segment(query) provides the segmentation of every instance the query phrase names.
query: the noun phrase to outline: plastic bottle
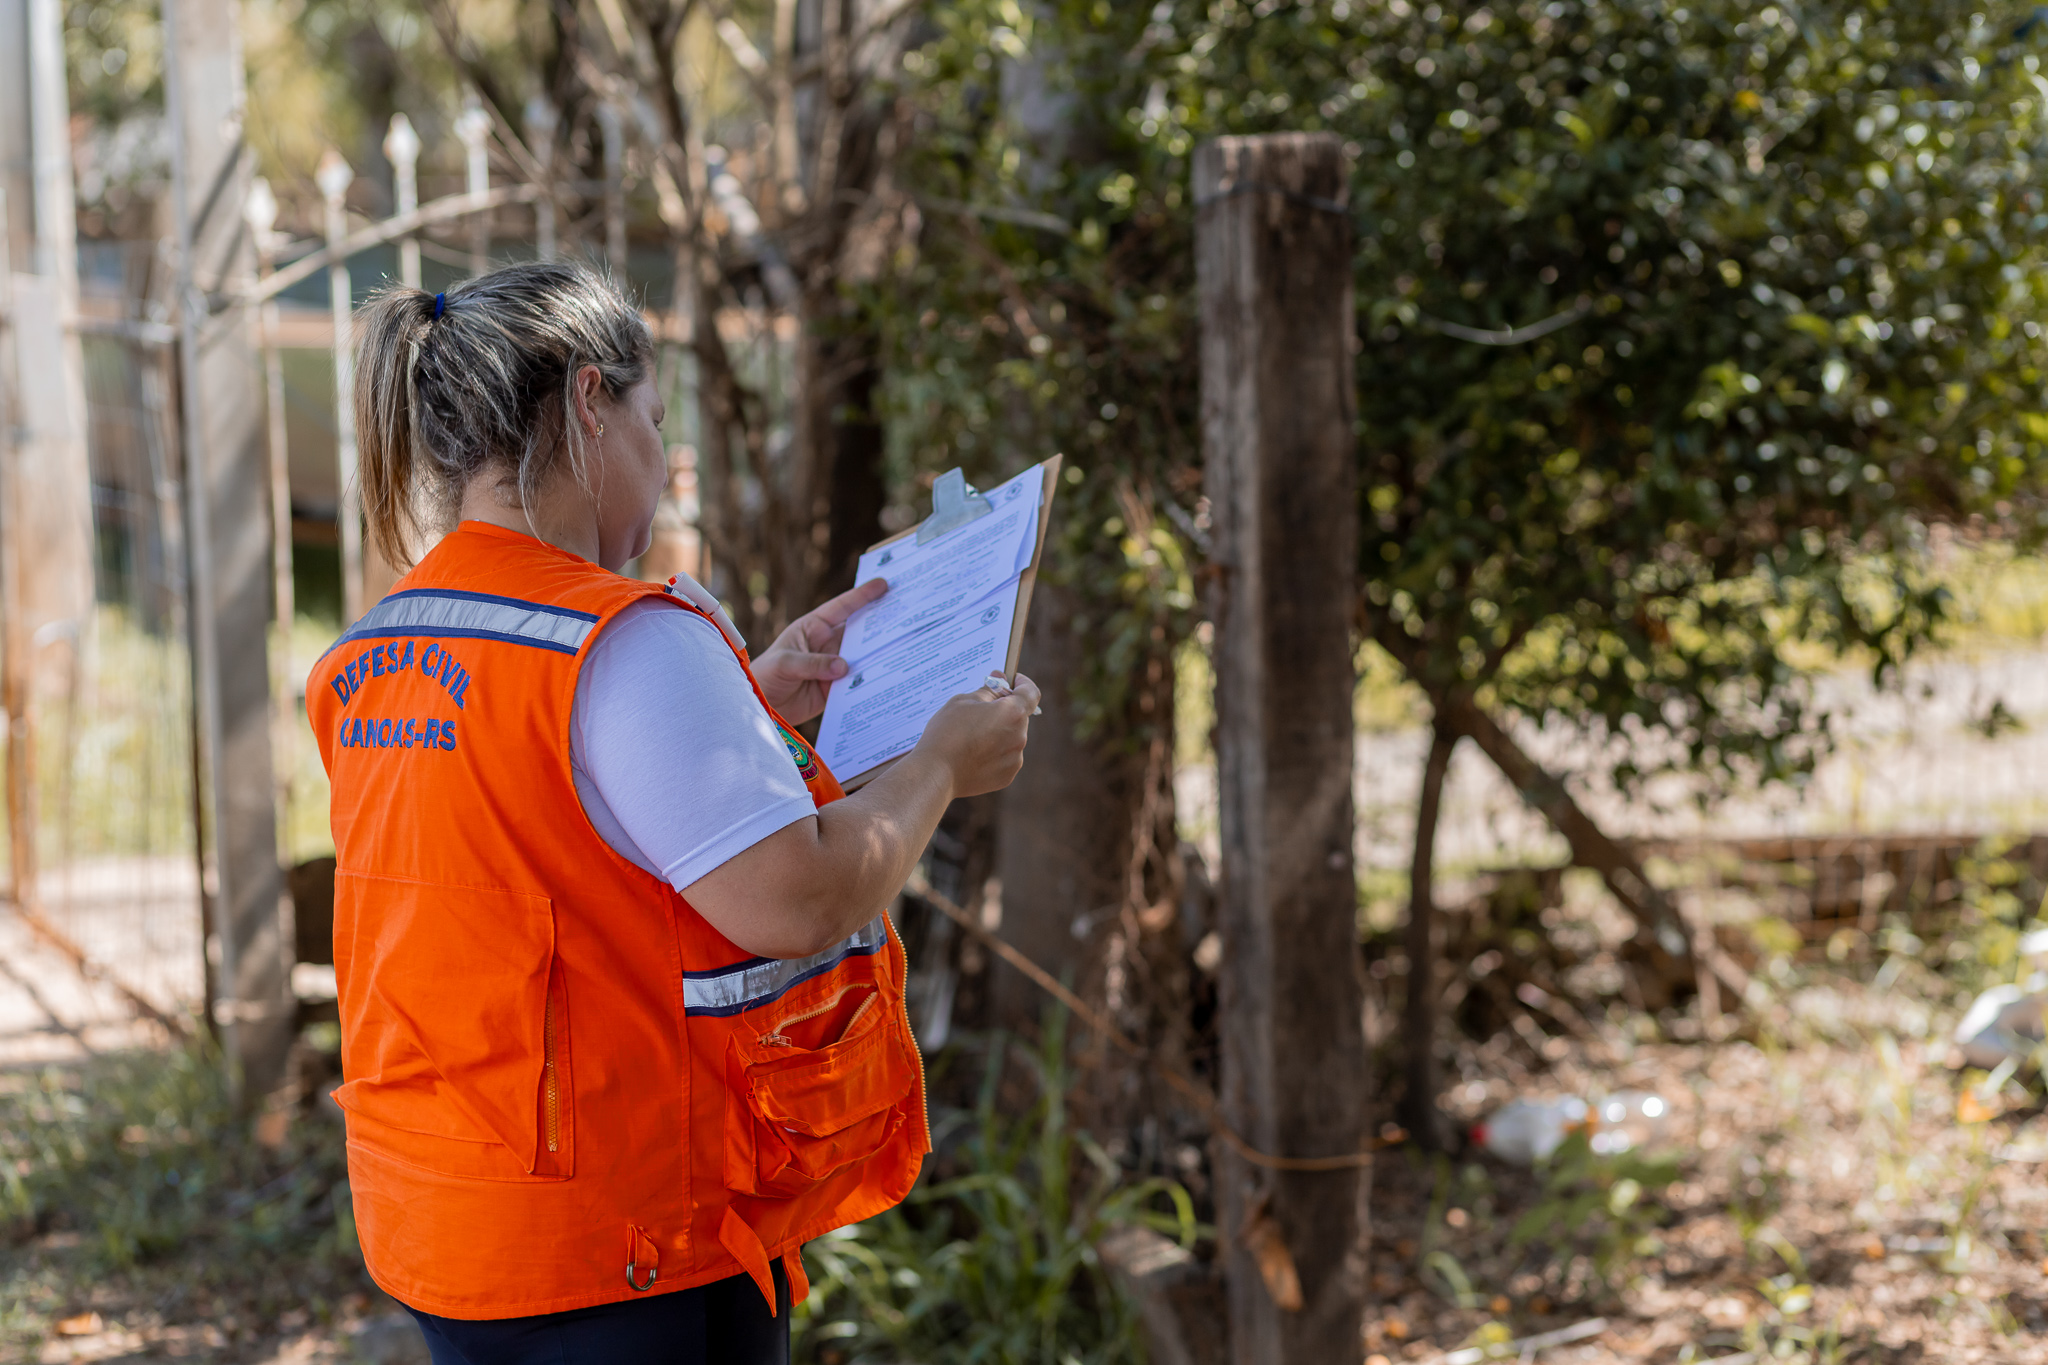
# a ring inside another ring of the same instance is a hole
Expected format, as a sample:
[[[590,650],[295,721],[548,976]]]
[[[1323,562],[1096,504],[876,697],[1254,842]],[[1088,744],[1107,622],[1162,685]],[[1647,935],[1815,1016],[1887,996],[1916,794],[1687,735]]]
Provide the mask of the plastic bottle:
[[[1569,1133],[1586,1127],[1590,1107],[1581,1099],[1570,1096],[1543,1100],[1515,1099],[1469,1130],[1474,1144],[1500,1158],[1516,1165],[1531,1165],[1550,1156],[1561,1145]]]
[[[1572,1132],[1588,1132],[1591,1149],[1608,1156],[1654,1143],[1661,1137],[1670,1109],[1663,1097],[1647,1092],[1623,1090],[1590,1103],[1577,1097],[1514,1100],[1469,1130],[1472,1141],[1483,1150],[1513,1164],[1532,1165],[1551,1156]]]
[[[2048,976],[2037,973],[2023,985],[2006,984],[1992,987],[1978,996],[1955,1029],[1953,1039],[1969,1065],[1991,1071],[2007,1060],[2025,1063],[2048,1033]]]

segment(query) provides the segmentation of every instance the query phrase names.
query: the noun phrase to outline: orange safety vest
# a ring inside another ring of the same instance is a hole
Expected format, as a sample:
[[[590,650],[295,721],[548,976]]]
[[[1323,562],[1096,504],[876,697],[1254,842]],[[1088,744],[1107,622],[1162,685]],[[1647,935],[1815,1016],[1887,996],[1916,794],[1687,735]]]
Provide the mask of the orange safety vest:
[[[569,733],[578,673],[592,643],[621,608],[650,596],[698,610],[659,586],[624,579],[527,535],[466,521],[336,642],[308,678],[308,712],[330,780],[337,861],[334,958],[340,1001],[349,1170],[358,1234],[373,1279],[401,1302],[441,1316],[479,1320],[563,1311],[750,1274],[774,1309],[771,1261],[781,1256],[798,1302],[807,1294],[800,1243],[894,1205],[909,1192],[930,1144],[921,1061],[904,1012],[905,952],[885,914],[826,951],[797,961],[753,957],[732,945],[667,884],[619,856],[590,825],[572,783]],[[809,746],[768,708],[819,806],[844,794]]]

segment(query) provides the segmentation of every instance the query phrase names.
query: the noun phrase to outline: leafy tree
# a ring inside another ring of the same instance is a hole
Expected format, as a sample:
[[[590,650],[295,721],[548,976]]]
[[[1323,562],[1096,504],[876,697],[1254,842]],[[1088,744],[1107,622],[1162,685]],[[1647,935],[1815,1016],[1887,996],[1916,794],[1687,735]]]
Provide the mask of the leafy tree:
[[[2023,6],[1834,4],[1760,7],[1720,0],[1678,8],[1636,0],[1498,5],[1170,2],[1143,9],[1072,3],[970,6],[993,48],[1077,107],[1115,110],[1102,126],[1062,144],[1054,172],[990,146],[1024,139],[972,92],[995,79],[967,64],[932,72],[977,140],[937,158],[960,185],[953,197],[1060,216],[1072,233],[1003,228],[988,251],[1039,299],[1086,295],[1086,317],[1172,319],[1153,353],[1166,363],[1189,354],[1185,269],[1142,263],[1186,228],[1185,159],[1195,140],[1220,134],[1329,127],[1356,145],[1363,621],[1432,700],[1437,735],[1414,866],[1418,972],[1427,957],[1432,804],[1457,739],[1473,736],[1644,919],[1643,953],[1679,967],[1688,947],[1664,897],[1508,733],[1508,714],[1613,738],[1610,776],[1628,791],[1659,771],[1697,774],[1703,794],[1806,773],[1829,737],[1806,684],[1814,657],[1860,657],[1886,676],[1934,635],[1946,608],[1916,555],[1927,522],[1977,516],[2024,534],[2037,526],[2042,448],[2038,61]],[[1190,430],[1185,394],[1143,387],[1145,336],[1070,327],[1006,357],[995,392],[949,406],[927,390],[920,400],[956,421],[1017,406],[1094,438],[1078,458],[1126,469],[1160,457],[1130,434],[1089,428],[1093,408],[1182,414],[1161,429]],[[1152,496],[1185,487],[1151,464]]]

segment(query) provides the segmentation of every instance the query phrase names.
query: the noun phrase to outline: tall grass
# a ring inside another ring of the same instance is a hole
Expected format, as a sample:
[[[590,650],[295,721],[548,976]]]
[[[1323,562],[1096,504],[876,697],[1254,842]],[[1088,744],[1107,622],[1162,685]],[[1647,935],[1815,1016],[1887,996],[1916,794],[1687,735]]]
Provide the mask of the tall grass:
[[[339,1123],[308,1119],[280,1130],[275,1144],[256,1142],[250,1121],[237,1112],[217,1050],[205,1042],[173,1052],[116,1054],[76,1066],[8,1076],[0,1093],[0,1230],[16,1239],[50,1230],[75,1232],[93,1270],[121,1271],[156,1260],[195,1254],[233,1259],[279,1255],[357,1258]]]
[[[805,1251],[814,1293],[796,1318],[797,1359],[811,1365],[864,1365],[868,1362],[957,1362],[961,1365],[1117,1365],[1143,1360],[1135,1311],[1096,1254],[1101,1240],[1118,1228],[1142,1223],[1191,1243],[1200,1231],[1186,1190],[1166,1180],[1129,1181],[1100,1146],[1068,1121],[1064,1017],[1052,1015],[1036,1052],[1000,1034],[984,1040],[984,1073],[974,1108],[934,1116],[935,1151],[919,1184],[901,1207],[813,1242]],[[997,1109],[1007,1063],[1023,1069],[1036,1096],[1028,1109],[1012,1117]]]
[[[33,733],[37,787],[37,855],[46,869],[78,857],[188,854],[193,848],[189,661],[181,641],[146,629],[125,606],[101,605],[83,647],[84,670],[74,694],[43,695],[38,702]],[[0,868],[6,868],[9,850],[0,839]]]

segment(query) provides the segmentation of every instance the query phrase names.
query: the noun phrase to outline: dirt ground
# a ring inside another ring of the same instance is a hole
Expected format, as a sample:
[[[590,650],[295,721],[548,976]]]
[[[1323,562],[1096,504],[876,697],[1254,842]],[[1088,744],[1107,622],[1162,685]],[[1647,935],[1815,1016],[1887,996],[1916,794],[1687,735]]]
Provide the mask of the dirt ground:
[[[1969,1092],[1974,1122],[1958,1121],[1968,1075],[1949,1067],[1952,1014],[1895,982],[1883,992],[1849,978],[1808,972],[1806,981],[1749,1014],[1737,1035],[1715,1043],[1636,1042],[1629,1027],[1603,1027],[1597,1040],[1548,1039],[1529,1047],[1504,1035],[1462,1052],[1446,1105],[1462,1119],[1477,1119],[1510,1096],[1654,1091],[1672,1106],[1661,1142],[1677,1162],[1668,1186],[1638,1195],[1627,1220],[1611,1217],[1612,1182],[1585,1181],[1593,1209],[1550,1196],[1534,1175],[1488,1158],[1425,1164],[1396,1152],[1376,1175],[1373,1287],[1380,1300],[1367,1321],[1368,1349],[1386,1361],[1429,1360],[1474,1341],[1522,1339],[1604,1316],[1604,1332],[1539,1353],[1551,1365],[1603,1362],[2048,1362],[2048,1114],[2015,1084],[1990,1097]],[[1535,1210],[1536,1236],[1511,1247],[1512,1224]],[[1604,1232],[1614,1258],[1602,1287],[1596,1265]]]
[[[1371,1305],[1364,1330],[1371,1363],[1473,1361],[1471,1346],[1495,1344],[1498,1358],[1576,1365],[1600,1362],[1858,1365],[2048,1361],[2048,1109],[2033,1088],[1952,1067],[1951,1028],[1988,969],[1956,945],[1993,942],[1988,921],[1924,943],[1890,930],[1893,952],[1843,941],[1838,962],[1820,944],[1755,955],[1752,998],[1707,1028],[1690,1008],[1654,1018],[1624,1005],[1598,950],[1552,980],[1577,1003],[1515,1012],[1449,1051],[1443,1105],[1459,1130],[1513,1098],[1651,1091],[1671,1110],[1654,1144],[1597,1158],[1575,1143],[1539,1173],[1474,1153],[1385,1152],[1374,1173]],[[165,1079],[177,1053],[92,1062],[126,1071],[96,1091],[63,1066],[0,1070],[0,1198],[58,1152],[68,1174],[0,1222],[0,1362],[188,1360],[258,1365],[424,1362],[415,1329],[365,1277],[345,1220],[337,1124],[311,1102],[280,1132],[235,1128],[195,1077]],[[1491,952],[1468,959],[1461,976],[1539,970]],[[1373,1009],[1387,1020],[1400,980],[1369,963],[1369,978],[1390,988]],[[1514,1343],[1576,1327],[1587,1335],[1526,1353]],[[179,1116],[211,1106],[216,1130]],[[1550,940],[1569,945],[1578,929],[1561,921]],[[1381,1056],[1397,1056],[1398,1038],[1382,1034]]]

